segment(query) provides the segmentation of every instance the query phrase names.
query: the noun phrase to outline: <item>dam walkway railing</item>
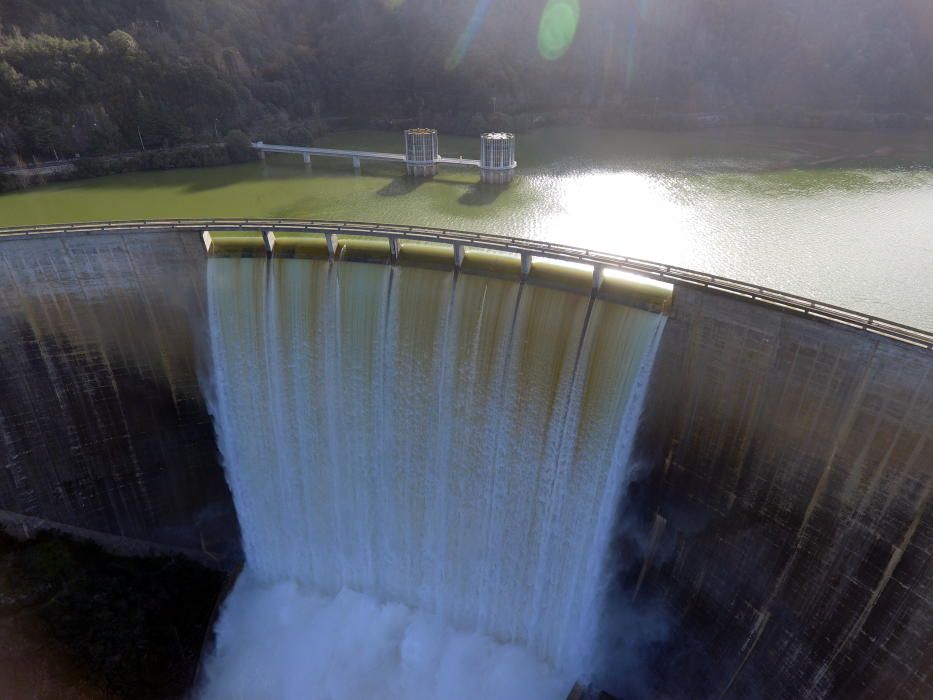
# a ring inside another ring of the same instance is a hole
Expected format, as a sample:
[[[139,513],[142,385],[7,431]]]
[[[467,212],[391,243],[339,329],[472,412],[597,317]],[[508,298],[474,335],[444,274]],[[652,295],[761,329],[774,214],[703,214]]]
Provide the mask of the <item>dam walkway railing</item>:
[[[112,232],[217,232],[262,231],[315,234],[329,236],[373,237],[387,239],[394,247],[401,240],[447,244],[462,251],[464,246],[519,255],[525,261],[533,257],[591,265],[597,277],[605,270],[615,270],[677,285],[701,288],[858,329],[929,350],[933,350],[933,332],[889,321],[790,293],[680,267],[556,243],[472,232],[425,227],[357,222],[284,219],[244,219],[207,218],[203,219],[167,219],[97,222],[8,227],[0,227],[0,239],[66,234],[74,235]]]

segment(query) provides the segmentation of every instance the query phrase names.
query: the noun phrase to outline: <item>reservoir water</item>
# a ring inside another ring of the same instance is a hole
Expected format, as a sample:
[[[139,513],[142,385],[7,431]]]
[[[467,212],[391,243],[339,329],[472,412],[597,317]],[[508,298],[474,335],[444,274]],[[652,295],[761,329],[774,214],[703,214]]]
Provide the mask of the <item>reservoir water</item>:
[[[840,132],[820,130],[738,129],[691,132],[655,132],[563,127],[542,129],[518,136],[519,178],[506,189],[480,189],[476,171],[446,169],[432,181],[407,180],[398,166],[364,163],[361,176],[354,175],[349,162],[315,158],[310,175],[297,157],[270,158],[267,164],[125,175],[50,186],[0,197],[0,225],[64,221],[199,216],[324,218],[440,226],[562,242],[687,267],[772,287],[927,329],[933,326],[933,132]],[[345,132],[322,139],[319,145],[401,151],[399,133]],[[479,140],[441,135],[440,148],[444,155],[476,158]]]

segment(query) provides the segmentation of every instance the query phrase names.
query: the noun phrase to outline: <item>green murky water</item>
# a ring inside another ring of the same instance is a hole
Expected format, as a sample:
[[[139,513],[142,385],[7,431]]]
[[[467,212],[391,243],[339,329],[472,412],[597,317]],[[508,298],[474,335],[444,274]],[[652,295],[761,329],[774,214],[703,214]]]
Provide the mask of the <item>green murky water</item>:
[[[307,217],[431,225],[558,241],[703,270],[797,293],[926,328],[933,328],[933,133],[847,132],[765,129],[663,132],[577,128],[543,129],[518,137],[519,177],[508,188],[481,189],[476,170],[445,169],[432,181],[407,180],[400,166],[364,163],[362,174],[356,176],[347,160],[315,159],[309,174],[298,157],[270,157],[268,164],[126,175],[46,187],[0,197],[0,225],[90,220],[173,217]],[[336,135],[318,144],[401,152],[401,134],[353,132]],[[478,140],[440,136],[444,155],[477,158]]]

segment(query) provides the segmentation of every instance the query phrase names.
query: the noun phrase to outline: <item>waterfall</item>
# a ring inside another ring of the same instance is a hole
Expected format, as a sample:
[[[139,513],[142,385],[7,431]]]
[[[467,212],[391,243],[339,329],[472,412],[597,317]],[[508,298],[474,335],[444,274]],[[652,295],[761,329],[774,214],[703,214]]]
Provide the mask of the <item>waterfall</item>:
[[[441,619],[452,629],[520,648],[569,681],[588,678],[599,612],[602,570],[617,500],[628,473],[631,447],[647,376],[663,326],[663,316],[628,306],[528,284],[450,272],[360,263],[280,259],[212,258],[207,267],[216,428],[241,526],[250,585],[295,585],[338,600],[357,594]]]

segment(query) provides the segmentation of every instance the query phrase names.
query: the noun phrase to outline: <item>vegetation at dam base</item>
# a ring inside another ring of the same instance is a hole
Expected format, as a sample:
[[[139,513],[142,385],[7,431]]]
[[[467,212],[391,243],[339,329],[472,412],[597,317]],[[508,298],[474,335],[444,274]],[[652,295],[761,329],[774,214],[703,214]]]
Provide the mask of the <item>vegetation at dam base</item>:
[[[174,557],[132,557],[111,555],[93,543],[76,541],[65,535],[47,532],[27,540],[18,540],[0,531],[0,685],[8,697],[48,697],[63,693],[68,697],[145,699],[182,697],[192,685],[212,614],[223,589],[225,573],[204,568],[188,560]]]
[[[435,3],[428,0],[369,0],[355,4],[328,0],[217,0],[62,3],[51,0],[0,0],[0,156],[6,163],[117,153],[133,148],[156,149],[217,139],[237,127],[269,142],[306,143],[320,130],[340,126],[399,126],[407,120],[428,123],[447,132],[472,133],[486,129],[524,129],[547,122],[679,126],[734,122],[867,127],[929,124],[933,101],[925,69],[933,60],[933,49],[922,29],[931,22],[928,2],[901,0],[880,5],[872,0],[853,0],[840,7],[830,2],[739,3],[686,0],[662,4],[528,0],[506,3]]]

